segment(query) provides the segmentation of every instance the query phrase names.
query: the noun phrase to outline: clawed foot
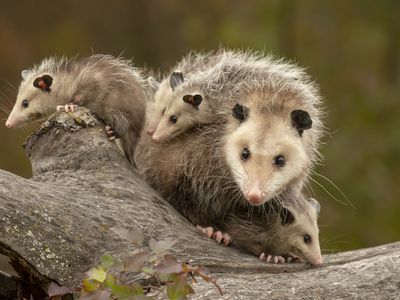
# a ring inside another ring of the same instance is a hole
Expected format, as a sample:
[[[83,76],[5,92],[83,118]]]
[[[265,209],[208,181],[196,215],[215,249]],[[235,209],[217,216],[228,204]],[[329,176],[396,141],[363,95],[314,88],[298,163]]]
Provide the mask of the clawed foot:
[[[197,224],[197,228],[205,234],[210,238],[212,237],[213,238],[218,242],[216,243],[220,243],[222,242],[226,247],[231,241],[231,239],[228,233],[223,233],[220,231],[214,231],[213,227],[202,227],[198,225]]]
[[[116,138],[115,134],[114,136],[114,131],[111,126],[107,125],[105,127],[106,133],[110,141],[111,140],[115,140]]]
[[[283,264],[292,260],[290,256],[287,260],[284,257],[280,256],[273,255],[269,254],[263,252],[262,254],[261,252],[260,258],[259,256],[260,261],[264,261],[267,263],[273,263],[277,264],[279,263]]]
[[[78,106],[78,105],[71,104],[68,104],[64,105],[58,105],[56,109],[58,113],[59,112],[74,112],[75,110]]]

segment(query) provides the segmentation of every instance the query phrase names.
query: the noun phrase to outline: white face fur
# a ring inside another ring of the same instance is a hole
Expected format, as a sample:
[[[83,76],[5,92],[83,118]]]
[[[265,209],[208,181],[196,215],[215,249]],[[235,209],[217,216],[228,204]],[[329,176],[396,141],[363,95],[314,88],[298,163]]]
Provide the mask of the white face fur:
[[[6,126],[10,128],[20,127],[28,123],[39,120],[45,117],[55,111],[55,105],[51,103],[51,91],[50,93],[53,78],[47,74],[40,75],[34,74],[26,69],[22,74],[23,79],[20,85],[16,101],[12,110],[6,122]],[[46,78],[45,80],[41,80],[42,77]]]
[[[323,264],[319,242],[319,230],[317,222],[320,206],[316,200],[311,198],[309,201],[305,200],[304,207],[297,209],[290,209],[292,218],[288,218],[289,221],[287,225],[282,221],[282,217],[278,220],[279,224],[276,225],[280,228],[278,231],[280,236],[284,237],[284,242],[281,243],[281,249],[276,249],[283,255],[289,255],[293,257],[297,257],[301,260],[309,263],[315,266],[319,266]]]
[[[202,99],[203,101],[201,94],[196,92],[189,93],[178,90],[173,95],[172,99],[168,102],[167,106],[163,109],[161,118],[155,131],[152,136],[153,140],[157,142],[161,142],[172,138],[202,122],[204,113]]]
[[[273,114],[267,115],[259,115],[253,114],[250,110],[250,117],[231,133],[227,135],[225,142],[225,153],[226,161],[236,182],[240,188],[244,196],[251,205],[260,205],[282,193],[288,186],[296,184],[301,181],[307,173],[307,169],[310,165],[310,160],[305,150],[302,138],[296,129],[292,125],[289,112],[287,119]]]

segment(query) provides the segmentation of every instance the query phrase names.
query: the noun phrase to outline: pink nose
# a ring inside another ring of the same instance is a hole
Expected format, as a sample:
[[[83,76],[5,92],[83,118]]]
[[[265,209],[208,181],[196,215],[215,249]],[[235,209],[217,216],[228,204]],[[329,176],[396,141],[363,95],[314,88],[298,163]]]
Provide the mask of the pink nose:
[[[323,265],[323,261],[322,258],[317,259],[314,263],[314,266],[319,267]]]
[[[261,191],[250,191],[245,195],[247,200],[252,204],[260,204],[262,200],[262,196]]]
[[[153,135],[155,131],[153,128],[148,128],[146,132],[147,132],[148,135],[153,136]]]
[[[11,128],[12,127],[10,122],[7,120],[5,124],[7,126],[5,127]]]

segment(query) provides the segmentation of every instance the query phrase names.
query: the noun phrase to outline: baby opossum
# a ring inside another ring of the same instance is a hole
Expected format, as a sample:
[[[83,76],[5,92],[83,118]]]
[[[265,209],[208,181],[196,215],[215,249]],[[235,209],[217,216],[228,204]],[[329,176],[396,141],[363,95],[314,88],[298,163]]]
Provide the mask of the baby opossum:
[[[319,266],[323,264],[319,242],[319,232],[317,220],[320,209],[319,203],[314,199],[307,200],[302,194],[283,201],[283,205],[275,203],[268,204],[263,209],[247,210],[236,210],[227,214],[221,222],[219,227],[221,231],[225,232],[224,237],[228,239],[234,247],[247,251],[260,257],[260,259],[268,262],[283,263],[292,259],[298,259],[309,263],[315,266]],[[217,234],[222,232],[216,231]]]
[[[174,72],[168,77],[163,80],[162,87],[156,94],[154,109],[159,112],[152,115],[152,129],[148,132],[157,143],[170,139],[195,126],[214,122],[224,110],[230,109],[233,103],[245,100],[238,96],[247,96],[242,92],[257,88],[257,82],[268,80],[272,85],[279,84],[279,80],[272,78],[277,76],[283,78],[287,81],[296,81],[303,78],[302,84],[306,85],[307,78],[299,69],[280,61],[275,61],[270,57],[257,56],[246,53],[227,51],[221,51],[205,55],[191,55],[184,60],[184,65],[188,70],[190,65],[201,66],[195,73],[190,73],[187,79],[185,72]],[[303,97],[311,97],[310,101],[318,100],[315,93],[310,95],[303,95]],[[202,66],[200,61],[206,57],[209,59]],[[307,88],[312,92],[312,85]],[[269,101],[267,98],[260,101]]]
[[[207,90],[208,94],[216,93],[211,99],[224,99],[218,103],[224,103],[213,112],[217,116],[211,124],[201,125],[190,128],[183,134],[162,144],[152,143],[151,139],[143,137],[138,153],[140,168],[146,180],[180,211],[186,217],[196,225],[206,225],[214,220],[221,218],[230,207],[239,204],[261,205],[267,201],[285,193],[301,190],[311,168],[318,158],[317,145],[322,131],[321,112],[318,93],[305,74],[293,65],[276,63],[270,58],[264,58],[244,53],[235,53],[229,52],[225,55],[238,57],[233,65],[240,80],[236,81],[235,86],[228,85],[228,90],[217,80],[213,80],[214,84]],[[215,78],[219,77],[222,71],[218,70]],[[265,71],[260,70],[259,65],[265,66]],[[229,70],[223,73],[230,76]],[[223,78],[222,82],[231,82]]]
[[[196,53],[191,53],[180,61],[177,65],[173,67],[169,75],[164,78],[158,86],[154,95],[154,100],[152,104],[148,106],[148,112],[147,133],[157,142],[161,142],[165,140],[176,136],[192,127],[194,123],[190,119],[191,114],[196,111],[196,119],[201,123],[207,123],[210,117],[208,111],[204,111],[203,106],[199,111],[198,107],[202,100],[202,96],[196,93],[199,84],[193,83],[193,79],[204,78],[204,73],[218,63],[220,57],[216,55],[212,55]],[[170,113],[171,107],[179,105],[179,113],[175,114]],[[181,114],[188,117],[180,118]]]
[[[113,129],[115,136],[121,138],[122,147],[128,159],[133,163],[133,152],[142,130],[145,114],[145,99],[144,82],[139,71],[132,66],[130,61],[106,55],[97,54],[83,59],[49,58],[44,60],[37,66],[29,70],[24,70],[15,105],[6,122],[7,128],[18,127],[30,122],[44,119],[56,111],[57,105],[73,104],[87,107]]]

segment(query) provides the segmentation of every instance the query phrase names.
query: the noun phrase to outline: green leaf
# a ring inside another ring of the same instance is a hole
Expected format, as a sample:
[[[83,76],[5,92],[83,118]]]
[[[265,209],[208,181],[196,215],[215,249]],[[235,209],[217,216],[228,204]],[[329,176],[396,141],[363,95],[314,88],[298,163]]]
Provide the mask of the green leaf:
[[[83,290],[87,292],[91,292],[96,290],[100,287],[100,283],[98,281],[86,278],[84,278],[82,282]]]
[[[87,279],[92,280],[99,281],[97,282],[103,283],[106,278],[106,273],[104,269],[100,266],[99,267],[95,267],[91,269],[86,273],[87,277]]]
[[[172,281],[176,279],[179,275],[176,273],[159,273],[158,276],[158,280],[164,283]]]
[[[114,261],[113,257],[109,255],[104,255],[106,256],[102,256],[101,260],[101,264],[99,265],[105,269],[107,269],[113,266],[114,265]]]
[[[174,256],[170,255],[164,255],[164,256],[160,262],[154,269],[156,272],[161,273],[169,273],[167,274],[174,273],[180,273],[182,270],[182,265],[180,262],[179,264],[177,260]]]
[[[105,279],[104,285],[107,287],[111,288],[116,285],[116,280],[115,276],[114,276],[111,274],[107,274],[106,281]]]
[[[142,267],[141,271],[146,274],[152,276],[153,276],[155,272],[153,268],[149,267],[145,267],[147,266],[143,267]]]
[[[169,299],[172,300],[185,300],[187,299],[187,295],[191,294],[195,293],[194,292],[191,286],[186,282],[186,278],[182,276],[178,276],[173,282],[168,284],[167,287],[167,294]]]
[[[93,293],[85,293],[79,297],[79,300],[109,300],[111,295],[110,291],[106,290],[99,290]]]
[[[124,285],[116,285],[111,288],[112,292],[112,295],[116,297],[118,300],[122,300],[135,299],[135,296],[144,295],[144,291],[142,287],[138,284],[135,283],[130,286]]]
[[[140,272],[150,254],[150,252],[141,252],[132,256],[128,256],[123,259],[123,262],[125,271],[130,272]]]
[[[151,250],[157,254],[160,254],[172,248],[173,246],[177,241],[177,239],[167,239],[159,241],[154,240],[156,239],[151,238],[149,241],[149,246]]]
[[[137,246],[141,246],[143,242],[144,238],[144,236],[141,230],[137,228],[132,227],[128,228],[117,226],[113,226],[115,227],[110,228],[110,230],[117,234],[119,237],[130,242],[131,242]]]

